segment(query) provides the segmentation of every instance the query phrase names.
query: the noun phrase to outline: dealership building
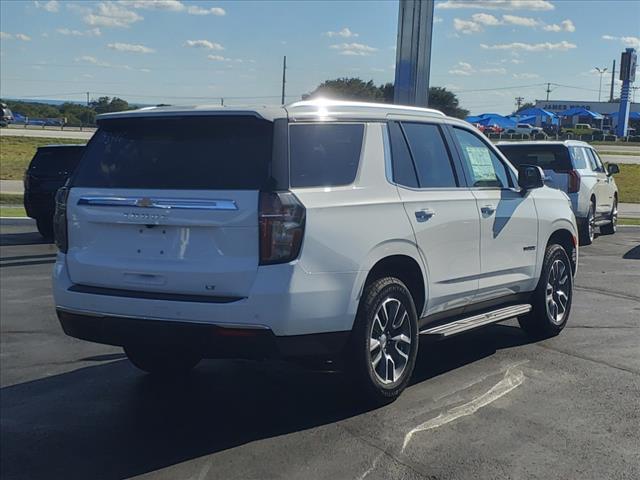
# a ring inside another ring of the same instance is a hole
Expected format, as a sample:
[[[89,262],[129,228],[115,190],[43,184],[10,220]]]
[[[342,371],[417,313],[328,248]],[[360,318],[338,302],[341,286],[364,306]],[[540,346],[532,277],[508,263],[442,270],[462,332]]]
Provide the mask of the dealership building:
[[[559,114],[566,110],[576,108],[583,108],[587,110],[605,115],[608,115],[619,111],[620,105],[618,102],[577,101],[575,100],[535,100],[535,107],[543,109],[554,113]],[[630,112],[640,112],[640,103],[630,103]]]

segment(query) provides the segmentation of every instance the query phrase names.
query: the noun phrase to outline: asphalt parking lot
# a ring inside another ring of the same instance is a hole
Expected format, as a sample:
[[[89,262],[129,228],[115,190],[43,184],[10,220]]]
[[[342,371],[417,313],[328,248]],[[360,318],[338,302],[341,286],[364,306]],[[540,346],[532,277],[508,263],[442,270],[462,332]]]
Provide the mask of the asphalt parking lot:
[[[157,383],[131,366],[119,350],[65,338],[53,312],[50,282],[55,246],[42,243],[32,226],[3,223],[0,241],[1,320],[0,353],[0,477],[4,479],[119,479],[137,476],[147,479],[387,479],[391,478],[466,479],[512,478],[567,479],[638,479],[640,470],[640,227],[621,228],[617,235],[599,237],[592,246],[582,249],[570,324],[559,337],[531,343],[513,321],[437,343],[422,343],[413,383],[394,404],[374,410],[364,409],[349,395],[346,381],[341,374],[309,371],[280,362],[205,361],[186,380],[168,384]]]

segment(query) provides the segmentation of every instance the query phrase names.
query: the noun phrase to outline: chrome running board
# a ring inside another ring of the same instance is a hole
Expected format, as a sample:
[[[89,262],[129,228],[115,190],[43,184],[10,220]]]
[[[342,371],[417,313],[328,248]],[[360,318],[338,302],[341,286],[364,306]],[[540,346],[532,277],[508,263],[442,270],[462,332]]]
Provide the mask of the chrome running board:
[[[422,335],[436,335],[442,337],[446,337],[474,329],[479,327],[498,322],[520,315],[528,313],[533,307],[529,304],[519,304],[480,314],[458,320],[442,325],[425,329],[419,332]]]

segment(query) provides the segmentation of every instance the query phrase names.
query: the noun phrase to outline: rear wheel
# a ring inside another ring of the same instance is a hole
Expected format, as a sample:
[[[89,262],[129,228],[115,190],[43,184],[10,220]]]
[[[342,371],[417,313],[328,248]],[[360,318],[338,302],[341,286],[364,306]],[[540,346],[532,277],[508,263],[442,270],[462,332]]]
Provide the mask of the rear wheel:
[[[141,370],[154,375],[165,376],[179,376],[187,373],[197,365],[201,359],[201,356],[185,349],[177,349],[173,347],[154,346],[154,347],[136,345],[132,346],[124,346],[125,353],[132,364]]]
[[[589,245],[593,242],[595,235],[595,202],[591,200],[588,211],[587,216],[583,222],[580,227],[580,245]]]
[[[417,315],[411,294],[403,282],[393,277],[384,277],[373,282],[366,286],[359,308],[352,333],[347,362],[347,366],[366,398],[376,403],[386,403],[396,399],[408,384],[414,368],[418,349],[418,338]]]
[[[553,244],[547,246],[541,275],[537,287],[532,296],[532,308],[531,312],[518,318],[520,326],[530,335],[534,337],[548,337],[557,335],[564,328],[569,317],[571,307],[573,280],[570,260],[565,250],[559,245]]]
[[[53,227],[53,223],[52,219],[48,218],[40,218],[36,220],[36,224],[38,231],[42,237],[48,240],[53,239],[54,234]]]
[[[618,210],[617,199],[615,199],[609,218],[611,222],[607,224],[600,227],[600,233],[607,235],[615,234],[617,230]]]

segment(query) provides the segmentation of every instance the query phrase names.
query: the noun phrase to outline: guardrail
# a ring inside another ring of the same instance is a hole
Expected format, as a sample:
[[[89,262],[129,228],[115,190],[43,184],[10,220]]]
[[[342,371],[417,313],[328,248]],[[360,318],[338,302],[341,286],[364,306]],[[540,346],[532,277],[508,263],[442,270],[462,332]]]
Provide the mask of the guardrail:
[[[62,131],[82,131],[91,132],[96,130],[96,126],[86,126],[48,125],[44,125],[24,123],[12,123],[8,125],[8,128],[15,129],[43,130]]]

